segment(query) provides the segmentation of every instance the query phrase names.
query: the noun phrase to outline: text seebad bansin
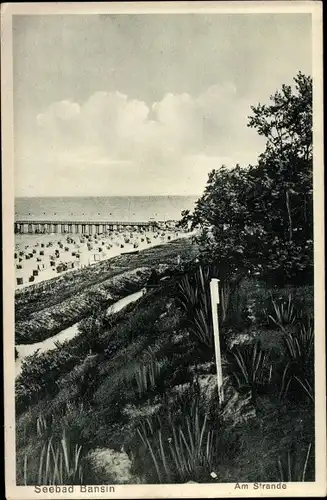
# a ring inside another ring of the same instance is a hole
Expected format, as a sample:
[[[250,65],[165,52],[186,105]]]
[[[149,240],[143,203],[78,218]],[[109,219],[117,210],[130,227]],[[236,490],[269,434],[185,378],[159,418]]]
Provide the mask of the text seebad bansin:
[[[35,486],[34,489],[36,493],[78,493],[76,492],[83,493],[115,493],[115,487],[110,485],[92,486],[83,485],[77,486],[68,486],[62,485],[64,486],[55,485],[57,486]]]

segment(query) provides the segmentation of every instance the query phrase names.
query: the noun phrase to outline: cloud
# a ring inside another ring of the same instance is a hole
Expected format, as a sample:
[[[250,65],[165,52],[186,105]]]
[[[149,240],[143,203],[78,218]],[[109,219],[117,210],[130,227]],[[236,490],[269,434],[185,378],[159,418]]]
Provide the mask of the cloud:
[[[37,117],[37,122],[41,127],[47,124],[51,124],[52,120],[62,120],[62,121],[74,119],[80,112],[80,107],[77,103],[73,103],[66,100],[54,103],[48,107],[45,114],[39,114]]]
[[[178,94],[166,93],[160,101],[149,104],[118,92],[96,92],[81,103],[65,100],[54,102],[36,116],[36,134],[22,144],[18,152],[23,178],[28,179],[30,174],[35,180],[41,164],[44,171],[40,185],[45,190],[47,174],[52,183],[56,177],[67,183],[74,191],[74,176],[80,176],[85,184],[94,186],[94,174],[98,174],[98,186],[100,192],[103,187],[106,176],[111,179],[107,189],[114,186],[116,191],[137,191],[135,185],[142,177],[142,185],[149,193],[158,189],[154,185],[159,182],[159,189],[168,192],[175,188],[184,193],[186,185],[191,193],[202,191],[197,186],[199,182],[204,186],[208,171],[221,165],[254,161],[262,148],[254,132],[245,127],[251,104],[239,97],[235,85],[228,83],[224,85],[213,85],[198,96],[182,93]],[[125,183],[118,173],[120,168],[123,172]],[[117,179],[121,179],[121,188],[117,183]]]
[[[235,86],[230,83],[223,86],[212,86],[205,92],[194,98],[188,93],[176,94],[168,93],[158,102],[153,103],[150,108],[144,101],[132,99],[118,92],[98,92],[92,95],[83,104],[67,101],[62,101],[51,104],[47,109],[37,116],[37,124],[42,134],[44,141],[55,142],[57,146],[70,144],[72,149],[76,147],[76,140],[81,145],[96,148],[115,159],[147,159],[153,157],[171,160],[172,156],[201,153],[224,154],[232,142],[244,147],[247,141],[241,139],[247,137],[246,117],[250,110],[250,103],[238,98]]]

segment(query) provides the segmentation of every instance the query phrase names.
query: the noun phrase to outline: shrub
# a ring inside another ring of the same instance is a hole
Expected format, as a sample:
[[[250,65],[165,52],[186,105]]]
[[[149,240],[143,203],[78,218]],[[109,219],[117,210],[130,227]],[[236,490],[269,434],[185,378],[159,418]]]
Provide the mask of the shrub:
[[[104,347],[101,338],[106,325],[105,316],[105,312],[101,308],[97,308],[90,316],[82,320],[79,326],[79,342],[80,348],[84,347],[83,348],[84,353],[90,352],[98,353],[103,352]]]
[[[243,314],[245,307],[246,301],[245,296],[239,293],[235,293],[231,299],[228,317],[229,321],[227,322],[231,325],[237,328],[242,329],[244,326],[244,314]]]
[[[16,411],[19,413],[25,409],[27,405],[31,405],[46,394],[48,396],[56,394],[58,391],[57,379],[65,373],[69,372],[79,362],[80,356],[68,347],[69,343],[67,345],[63,345],[60,349],[55,349],[42,353],[36,352],[32,355],[25,358],[22,364],[22,371],[20,375],[16,380]]]

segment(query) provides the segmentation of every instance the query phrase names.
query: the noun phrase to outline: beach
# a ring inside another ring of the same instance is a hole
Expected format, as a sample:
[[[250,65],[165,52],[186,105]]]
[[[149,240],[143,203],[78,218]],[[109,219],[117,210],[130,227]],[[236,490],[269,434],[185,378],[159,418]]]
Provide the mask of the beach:
[[[195,196],[139,196],[135,197],[123,196],[113,197],[28,197],[15,199],[15,221],[25,221],[27,226],[28,222],[34,221],[35,230],[25,229],[24,233],[16,232],[14,253],[15,269],[15,288],[19,290],[70,272],[77,269],[81,269],[120,255],[127,252],[137,252],[158,245],[167,243],[190,234],[178,228],[177,223],[183,210],[193,208],[195,201]],[[88,224],[99,224],[95,235],[90,227],[88,231],[82,227],[83,223]],[[43,231],[38,223],[46,219],[49,223],[43,226]],[[69,224],[73,225],[76,221],[80,223],[69,231]]]
[[[132,228],[126,228],[122,231],[113,231],[108,233],[91,235],[73,234],[16,234],[14,255],[15,263],[16,289],[20,289],[41,282],[77,269],[83,268],[128,252],[137,252],[157,245],[164,244],[182,237],[190,236],[190,233],[180,231],[175,228],[152,231],[136,231]]]

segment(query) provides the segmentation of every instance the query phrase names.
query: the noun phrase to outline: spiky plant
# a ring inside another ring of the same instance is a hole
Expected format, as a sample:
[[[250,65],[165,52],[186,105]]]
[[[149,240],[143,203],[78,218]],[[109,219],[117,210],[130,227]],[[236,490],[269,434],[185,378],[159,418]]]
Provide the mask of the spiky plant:
[[[291,361],[295,362],[304,366],[306,366],[313,361],[312,360],[314,352],[314,327],[312,318],[308,317],[306,323],[302,322],[298,327],[296,332],[286,334],[284,338],[286,348]]]
[[[277,463],[281,482],[304,482],[306,479],[307,472],[310,459],[312,460],[312,443],[310,442],[307,449],[301,452],[291,453],[290,449],[283,455],[278,457]]]
[[[38,438],[46,438],[48,434],[49,431],[47,419],[40,413],[37,418],[36,422],[36,426],[37,434]]]
[[[308,396],[310,400],[314,403],[314,387],[311,381],[307,378],[301,379],[300,377],[296,376],[295,375],[294,379],[298,382],[299,386],[303,389],[304,393]]]
[[[72,446],[68,438],[65,430],[64,430],[60,441],[55,441],[52,435],[45,440],[40,452],[38,459],[38,472],[36,477],[30,477],[28,466],[29,462],[27,454],[24,455],[24,463],[23,467],[24,473],[24,485],[34,484],[43,485],[63,485],[82,484],[83,478],[82,445],[78,445]]]
[[[184,413],[183,420],[179,423],[173,418],[169,423],[170,428],[169,437],[164,430],[166,424],[158,417],[159,428],[155,430],[152,420],[148,418],[138,426],[137,432],[145,448],[150,456],[154,466],[159,483],[180,482],[184,482],[188,479],[192,479],[196,478],[200,470],[206,469],[209,473],[212,468],[215,452],[215,436],[213,431],[209,429],[207,416],[201,417],[198,404],[189,414]]]
[[[178,300],[183,309],[187,312],[194,307],[196,307],[198,303],[198,295],[199,291],[197,287],[193,286],[188,275],[184,275],[181,279],[178,286],[179,294]]]
[[[191,330],[196,337],[197,337],[199,341],[209,347],[212,347],[213,343],[213,334],[211,324],[211,322],[206,315],[203,310],[198,310],[194,312],[194,323],[191,327]]]
[[[141,398],[145,394],[150,390],[154,390],[156,386],[157,380],[161,372],[163,366],[165,362],[165,359],[158,361],[152,351],[148,350],[147,355],[147,359],[138,364],[135,369],[134,374],[134,379],[136,384],[138,396]]]
[[[209,283],[209,269],[204,269],[200,265],[194,272],[193,274],[183,276],[179,282],[177,299],[182,309],[185,313],[187,321],[193,334],[198,341],[210,347],[212,346],[212,329],[211,325],[212,321],[211,316],[211,303]]]
[[[279,301],[274,300],[271,296],[271,301],[272,309],[271,314],[267,313],[268,320],[270,320],[281,329],[285,332],[285,327],[288,325],[293,325],[296,321],[297,317],[297,313],[293,303],[292,295],[289,293],[287,301],[283,300]]]
[[[256,343],[241,349],[236,347],[232,354],[232,360],[231,364],[232,372],[232,376],[236,382],[239,389],[243,388],[247,388],[251,390],[253,395],[255,395],[258,389],[270,384],[272,376],[272,366],[270,362],[268,353],[261,349],[258,343]]]
[[[288,361],[283,374],[283,390],[286,396],[286,394],[292,384],[294,391],[300,389],[308,396],[311,401],[314,401],[314,330],[312,318],[307,318],[307,322],[302,322],[294,332],[290,333],[285,333],[284,342]]]

